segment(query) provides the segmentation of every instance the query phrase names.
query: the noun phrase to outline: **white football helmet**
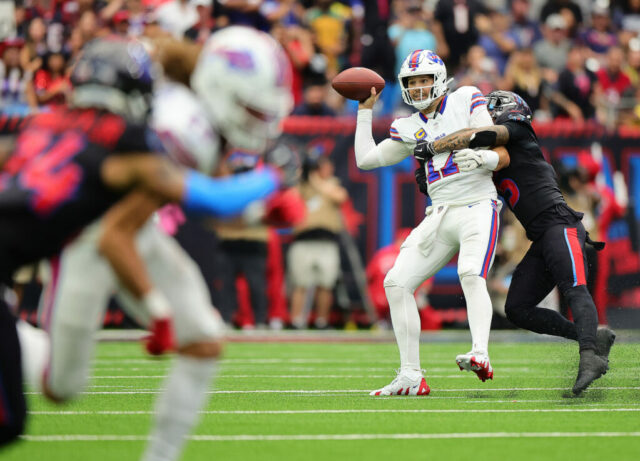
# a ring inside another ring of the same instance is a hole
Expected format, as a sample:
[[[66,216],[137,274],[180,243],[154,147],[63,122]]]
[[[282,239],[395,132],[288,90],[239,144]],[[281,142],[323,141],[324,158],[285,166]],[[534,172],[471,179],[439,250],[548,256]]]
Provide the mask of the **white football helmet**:
[[[402,92],[402,96],[405,103],[412,106],[418,110],[426,109],[435,99],[447,93],[448,89],[448,85],[453,79],[447,80],[447,71],[443,61],[437,54],[430,50],[415,50],[409,54],[402,64],[398,77],[399,82]],[[408,86],[408,78],[416,75],[432,75],[434,80],[432,87],[420,87],[421,93],[428,92],[421,100],[414,100],[411,96]]]
[[[195,94],[182,84],[169,81],[156,86],[150,123],[158,136],[168,154],[181,164],[208,174],[213,173],[218,163],[220,155],[220,141],[219,136],[214,130],[204,106]]]
[[[285,53],[279,44],[269,35],[251,28],[239,26],[231,26],[214,33],[205,44],[191,78],[191,86],[202,100],[214,126],[233,147],[250,151],[263,152],[271,139],[275,139],[281,132],[281,120],[291,112],[293,104],[291,92],[291,73]]]

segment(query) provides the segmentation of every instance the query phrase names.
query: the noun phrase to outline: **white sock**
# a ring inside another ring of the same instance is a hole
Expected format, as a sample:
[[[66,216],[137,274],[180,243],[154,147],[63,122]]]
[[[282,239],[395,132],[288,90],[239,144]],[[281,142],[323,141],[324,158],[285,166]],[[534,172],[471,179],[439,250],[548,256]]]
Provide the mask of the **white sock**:
[[[461,284],[464,294],[466,300],[468,320],[472,338],[472,352],[488,356],[488,346],[493,310],[491,300],[486,285],[486,280],[480,276],[474,275],[468,275],[461,278]]]
[[[192,430],[199,418],[199,412],[207,402],[207,393],[213,380],[218,367],[217,361],[212,359],[201,359],[180,355],[176,360],[166,381],[166,389],[160,396],[155,405],[156,413],[154,427],[151,435],[151,439],[143,456],[143,461],[174,461],[178,459],[181,453],[185,438]]]
[[[385,286],[385,291],[390,307],[390,312],[394,331],[400,353],[401,365],[401,371],[407,371],[411,370],[416,371],[420,371],[419,344],[421,325],[417,305],[413,294],[403,287],[394,286]]]
[[[16,324],[21,349],[23,377],[28,385],[40,391],[42,390],[42,376],[48,360],[50,347],[48,334],[43,330],[34,327],[24,321],[19,320]]]

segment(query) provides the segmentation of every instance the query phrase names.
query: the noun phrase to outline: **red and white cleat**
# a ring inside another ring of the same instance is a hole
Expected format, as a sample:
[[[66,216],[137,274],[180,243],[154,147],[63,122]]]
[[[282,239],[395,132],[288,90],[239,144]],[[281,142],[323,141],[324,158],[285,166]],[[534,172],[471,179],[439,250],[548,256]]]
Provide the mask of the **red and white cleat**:
[[[398,371],[395,379],[389,384],[380,389],[372,391],[369,395],[374,396],[389,396],[393,395],[410,396],[427,396],[430,392],[430,388],[427,383],[421,372],[406,372]]]
[[[479,378],[483,383],[488,379],[493,379],[493,369],[490,364],[488,356],[480,354],[475,354],[472,352],[468,352],[470,353],[458,355],[456,358],[456,362],[461,370],[474,371]]]
[[[150,327],[150,334],[144,338],[144,344],[148,353],[152,355],[160,355],[172,351],[174,347],[174,343],[172,322],[170,317],[154,319]]]

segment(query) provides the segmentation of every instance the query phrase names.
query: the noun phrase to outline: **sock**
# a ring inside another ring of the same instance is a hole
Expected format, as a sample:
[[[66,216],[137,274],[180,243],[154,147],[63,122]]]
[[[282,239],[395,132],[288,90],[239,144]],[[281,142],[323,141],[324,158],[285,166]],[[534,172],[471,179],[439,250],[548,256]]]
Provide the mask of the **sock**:
[[[155,422],[150,441],[143,457],[143,461],[174,461],[178,459],[181,453],[185,438],[191,431],[199,419],[199,412],[207,402],[207,393],[218,367],[217,361],[212,359],[201,359],[179,355],[166,381],[166,388],[156,403],[156,411]]]
[[[393,328],[400,353],[401,365],[401,371],[410,370],[420,370],[419,347],[421,324],[416,302],[413,293],[402,287],[393,285],[384,287],[390,307],[390,311]]]
[[[594,302],[586,286],[582,285],[567,289],[563,294],[572,310],[574,319],[576,334],[579,345],[580,351],[591,349],[596,351],[596,337],[598,322],[597,310]]]
[[[491,300],[486,287],[486,280],[480,276],[476,275],[467,275],[460,278],[461,284],[464,294],[467,306],[467,313],[470,331],[472,338],[472,352],[488,356],[488,346],[493,310]]]
[[[43,330],[34,327],[22,320],[17,320],[16,325],[22,353],[22,372],[26,382],[30,386],[40,391],[42,390],[42,376],[48,361],[50,347],[48,334]]]

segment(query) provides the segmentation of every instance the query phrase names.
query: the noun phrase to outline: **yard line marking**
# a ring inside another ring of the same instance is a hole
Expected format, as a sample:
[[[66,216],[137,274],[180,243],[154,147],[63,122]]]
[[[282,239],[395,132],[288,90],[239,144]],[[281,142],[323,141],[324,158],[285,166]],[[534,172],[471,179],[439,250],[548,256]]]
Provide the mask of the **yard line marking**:
[[[432,413],[440,414],[455,413],[572,413],[633,412],[640,412],[640,408],[561,408],[559,409],[325,409],[303,410],[211,410],[199,411],[200,414],[217,415],[284,415],[307,414],[332,414],[407,413],[427,414]],[[32,415],[48,415],[65,416],[88,415],[145,415],[154,414],[154,411],[64,411],[28,411]]]
[[[197,441],[220,442],[251,441],[287,441],[362,440],[395,439],[403,440],[408,439],[457,439],[480,438],[572,438],[611,437],[640,437],[640,432],[487,432],[483,433],[431,433],[427,434],[417,433],[367,434],[318,434],[296,435],[194,435],[187,437],[188,440]],[[104,441],[147,441],[150,436],[122,435],[78,435],[22,435],[22,439],[33,442],[68,442],[79,441],[83,442]]]
[[[269,358],[254,358],[252,359],[223,359],[218,362],[223,365],[230,364],[245,364],[256,365],[289,363],[294,364],[361,364],[367,362],[360,359],[343,359],[339,360],[331,359],[303,358],[289,358],[285,359]],[[130,357],[132,358],[97,358],[94,363],[135,364],[155,364],[151,359]],[[423,361],[426,364],[448,364],[454,362],[454,356],[450,358],[435,359],[431,358]],[[499,360],[493,359],[498,364],[518,365],[522,363],[522,359],[505,359]],[[398,364],[398,359],[381,360],[369,361],[369,363],[384,364],[390,364],[392,367]],[[561,365],[567,362],[560,359],[551,359],[549,360],[538,360],[537,363],[548,364],[556,364]],[[626,360],[617,359],[615,363],[622,363]]]
[[[318,394],[367,393],[371,390],[361,389],[331,390],[284,390],[262,389],[260,390],[216,390],[206,392],[209,394],[240,394],[263,393],[305,394]],[[471,388],[449,389],[431,389],[435,392],[501,392],[524,391],[564,391],[569,388],[564,387],[555,387],[551,388]],[[163,391],[159,389],[157,390],[109,391],[92,391],[84,392],[84,394],[94,395],[111,394],[156,394]],[[610,390],[640,390],[639,386],[631,387],[601,386],[602,387],[593,386],[589,389]],[[27,392],[24,394],[38,394],[38,392]],[[389,396],[389,398],[399,398],[396,396]]]
[[[307,375],[250,374],[221,374],[216,379],[235,379],[258,378],[287,379],[338,379],[342,378],[351,379],[374,379],[389,378],[391,374],[375,375],[371,374],[353,375],[342,375],[338,374],[330,375],[323,374]],[[169,374],[159,375],[94,375],[90,378],[93,380],[132,379],[161,379],[166,378]],[[454,374],[426,374],[424,378],[431,379],[468,379],[470,375],[463,373],[456,373]],[[560,379],[568,377],[565,375],[549,375],[538,377],[535,379],[554,380]],[[522,375],[500,374],[500,379],[521,379]],[[632,376],[636,375],[624,375],[617,374],[616,377]]]
[[[373,375],[369,374],[355,375],[289,375],[261,374],[245,374],[239,375],[221,374],[216,379],[264,378],[287,379],[331,379],[346,378],[353,379],[376,378],[388,378],[390,374],[380,375]],[[91,380],[108,379],[158,379],[165,378],[169,375],[94,375]],[[425,377],[429,378],[440,379],[440,378],[453,379],[460,379],[469,378],[469,375],[460,373],[445,375],[429,375]],[[547,379],[563,378],[567,376],[560,375],[556,376],[549,376],[543,378]],[[520,376],[500,375],[501,378],[520,378]]]

